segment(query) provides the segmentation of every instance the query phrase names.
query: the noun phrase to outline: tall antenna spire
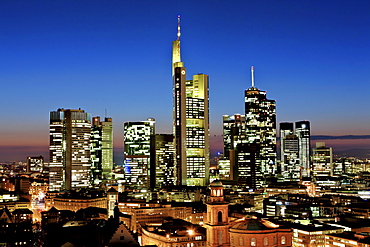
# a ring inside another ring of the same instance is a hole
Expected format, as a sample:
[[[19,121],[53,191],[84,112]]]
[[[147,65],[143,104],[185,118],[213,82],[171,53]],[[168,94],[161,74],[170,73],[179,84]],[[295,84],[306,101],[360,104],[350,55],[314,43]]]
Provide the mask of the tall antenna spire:
[[[178,15],[178,29],[177,36],[178,36],[177,40],[180,40],[181,33],[180,30],[180,15]]]
[[[251,66],[251,75],[252,83],[252,87],[254,87],[254,66]]]

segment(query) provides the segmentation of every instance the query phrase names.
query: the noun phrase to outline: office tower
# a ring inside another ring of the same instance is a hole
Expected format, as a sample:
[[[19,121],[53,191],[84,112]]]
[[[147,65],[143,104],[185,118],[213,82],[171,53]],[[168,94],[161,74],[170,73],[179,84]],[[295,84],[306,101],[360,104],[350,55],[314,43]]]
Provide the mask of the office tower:
[[[280,130],[280,160],[282,161],[284,157],[284,140],[287,135],[293,135],[294,133],[294,128],[293,123],[289,122],[282,122],[279,124]]]
[[[224,157],[226,158],[230,158],[231,153],[229,153],[234,151],[235,149],[237,144],[242,142],[245,138],[245,115],[235,114],[234,116],[226,115],[223,116],[223,129],[224,151]]]
[[[234,178],[238,183],[240,185],[244,186],[249,189],[258,189],[264,186],[265,182],[264,175],[260,167],[259,158],[260,148],[261,150],[260,144],[256,143],[239,143],[236,148],[237,172],[235,172]]]
[[[270,100],[266,98],[266,92],[262,91],[255,87],[254,82],[254,69],[252,65],[252,87],[251,87],[245,91],[245,108],[246,130],[246,142],[258,144],[259,148],[256,161],[257,169],[267,176],[272,175],[276,172],[276,104],[275,100]]]
[[[155,119],[148,117],[147,121],[137,122],[124,122],[124,176],[126,184],[134,188],[142,189],[155,188]]]
[[[208,75],[200,74],[193,76],[193,80],[186,80],[186,69],[181,61],[180,44],[180,21],[178,17],[178,38],[174,41],[172,47],[173,51],[172,59],[173,91],[174,102],[173,113],[174,127],[173,131],[174,135],[174,144],[176,151],[176,157],[175,161],[176,167],[176,183],[179,185],[199,185],[204,186],[208,183],[209,171],[209,130],[208,85]]]
[[[93,117],[92,121],[91,136],[91,168],[92,182],[97,185],[106,180],[109,179],[112,173],[113,165],[113,129],[112,118],[105,118],[105,121],[101,121],[99,117]]]
[[[42,172],[44,167],[44,160],[43,156],[37,156],[33,157],[29,156],[28,158],[27,156],[27,172]]]
[[[175,151],[173,144],[173,140],[174,138],[172,134],[156,134],[155,137],[156,141],[155,146],[156,144],[156,187],[160,188],[175,185],[175,167],[174,163]]]
[[[284,181],[300,181],[301,177],[301,170],[299,157],[299,141],[297,136],[295,135],[286,135],[281,139],[282,147],[282,154],[280,166],[281,166],[281,174],[283,178]]]
[[[69,190],[89,187],[90,183],[90,165],[91,167],[90,154],[91,120],[90,114],[81,109],[77,110],[71,109],[57,109],[59,110],[50,112],[50,161],[49,166],[50,166],[49,189],[51,191]]]
[[[333,174],[333,160],[332,149],[331,147],[327,147],[325,146],[325,142],[316,142],[316,146],[313,150],[312,161],[312,169],[311,174],[313,177],[326,176],[332,176]]]
[[[299,158],[301,163],[302,171],[302,176],[305,177],[309,177],[310,175],[310,122],[308,121],[300,121],[295,123],[295,130],[299,140]]]

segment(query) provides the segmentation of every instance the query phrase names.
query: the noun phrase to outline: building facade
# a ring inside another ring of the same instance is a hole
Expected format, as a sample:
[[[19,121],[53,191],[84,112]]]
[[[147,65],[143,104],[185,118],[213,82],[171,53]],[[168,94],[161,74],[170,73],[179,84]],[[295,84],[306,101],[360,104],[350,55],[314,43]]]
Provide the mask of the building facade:
[[[277,170],[276,161],[277,156],[276,149],[276,104],[275,100],[269,100],[266,96],[266,91],[262,91],[254,86],[254,79],[253,77],[254,69],[252,66],[252,87],[251,87],[245,91],[245,108],[246,134],[245,132],[246,139],[246,143],[257,144],[259,145],[256,162],[257,170],[266,175],[267,176],[276,174],[276,168]]]
[[[179,185],[199,185],[204,186],[208,183],[210,158],[209,157],[209,122],[208,75],[200,74],[193,76],[193,80],[186,80],[186,69],[181,61],[180,44],[180,25],[178,25],[178,39],[173,42],[172,51],[173,100],[174,102],[173,113],[174,127],[173,131],[174,135],[174,144],[176,152],[176,157],[175,161],[176,167],[176,183]]]
[[[155,188],[155,119],[148,117],[147,121],[137,122],[124,122],[124,175],[125,181],[128,186],[140,189]]]
[[[69,190],[89,187],[90,183],[90,166],[91,168],[90,153],[91,123],[90,114],[80,109],[76,110],[72,109],[57,109],[59,110],[50,112],[50,143],[49,147],[50,153],[50,165],[49,190],[54,191]]]
[[[100,117],[92,117],[91,140],[91,169],[92,183],[97,185],[111,177],[113,166],[113,127],[112,118],[108,118],[106,117],[104,121],[101,121]]]
[[[308,121],[299,121],[295,123],[295,130],[299,140],[299,158],[301,163],[302,171],[302,176],[305,177],[309,177],[310,175],[310,153],[311,155],[310,147],[310,122]]]
[[[156,156],[156,187],[160,188],[170,186],[176,185],[175,178],[175,164],[174,166],[175,151],[173,143],[173,135],[169,134],[155,134]]]

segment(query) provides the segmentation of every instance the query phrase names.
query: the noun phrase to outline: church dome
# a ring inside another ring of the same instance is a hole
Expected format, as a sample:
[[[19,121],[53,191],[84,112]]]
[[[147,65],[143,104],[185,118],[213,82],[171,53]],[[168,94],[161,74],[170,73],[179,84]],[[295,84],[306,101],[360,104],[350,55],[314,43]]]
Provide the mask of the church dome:
[[[278,226],[268,221],[266,221],[256,218],[246,218],[232,226],[231,229],[239,230],[256,231],[271,230],[277,228]]]
[[[221,181],[219,180],[213,180],[215,181],[211,182],[210,187],[223,187],[223,185]]]

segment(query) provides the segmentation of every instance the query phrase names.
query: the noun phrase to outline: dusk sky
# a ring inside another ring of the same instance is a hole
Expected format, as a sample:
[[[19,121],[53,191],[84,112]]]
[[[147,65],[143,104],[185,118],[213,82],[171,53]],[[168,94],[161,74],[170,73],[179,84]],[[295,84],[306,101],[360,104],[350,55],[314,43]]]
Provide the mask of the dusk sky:
[[[113,118],[115,145],[117,152],[122,152],[123,141],[122,126],[125,121],[142,121],[150,117],[156,118],[156,133],[172,133],[172,105],[171,42],[176,39],[177,25],[177,15],[181,15],[181,49],[188,76],[199,73],[208,74],[210,79],[210,120],[211,136],[222,134],[222,115],[244,113],[244,91],[251,86],[250,66],[255,66],[255,86],[267,92],[267,97],[277,101],[277,122],[305,120],[311,121],[312,135],[370,135],[370,31],[370,0],[356,1],[327,0],[323,1],[288,0],[274,1],[248,0],[214,1],[131,1],[117,0],[25,1],[0,1],[0,78],[2,107],[0,113],[0,161],[25,160],[26,156],[43,154],[48,151],[49,133],[49,112],[60,108],[83,109],[95,116],[104,117],[107,108],[107,115]],[[355,147],[359,142],[370,148],[370,138],[351,143]]]

